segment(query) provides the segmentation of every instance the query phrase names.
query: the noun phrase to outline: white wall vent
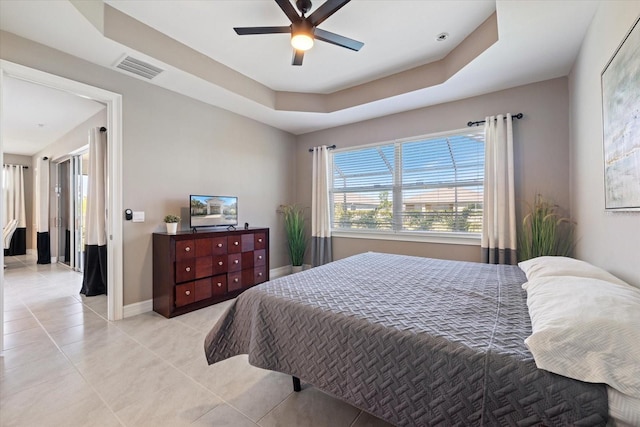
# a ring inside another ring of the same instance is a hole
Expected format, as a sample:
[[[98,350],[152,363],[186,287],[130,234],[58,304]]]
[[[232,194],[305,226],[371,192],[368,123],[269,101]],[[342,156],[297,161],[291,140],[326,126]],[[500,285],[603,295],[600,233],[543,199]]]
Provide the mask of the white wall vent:
[[[164,70],[145,62],[127,55],[126,57],[116,64],[116,67],[126,71],[137,75],[147,79],[152,79],[162,72],[165,71]]]

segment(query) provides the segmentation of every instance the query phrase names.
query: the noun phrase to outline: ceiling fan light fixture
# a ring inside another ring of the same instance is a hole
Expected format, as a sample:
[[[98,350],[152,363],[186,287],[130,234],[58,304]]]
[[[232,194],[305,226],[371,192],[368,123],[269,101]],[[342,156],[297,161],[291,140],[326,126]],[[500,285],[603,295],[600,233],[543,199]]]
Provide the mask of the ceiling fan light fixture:
[[[297,34],[293,34],[291,38],[291,45],[297,50],[306,51],[313,47],[314,41],[313,37],[308,34],[304,33],[299,33]]]

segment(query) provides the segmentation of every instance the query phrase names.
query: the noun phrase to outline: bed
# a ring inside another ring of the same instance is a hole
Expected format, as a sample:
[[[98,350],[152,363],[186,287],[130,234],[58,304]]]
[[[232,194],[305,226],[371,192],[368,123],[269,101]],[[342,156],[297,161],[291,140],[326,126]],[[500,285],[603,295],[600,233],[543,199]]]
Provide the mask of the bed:
[[[608,417],[607,389],[604,384],[583,382],[538,368],[525,342],[533,333],[527,305],[527,293],[521,286],[528,280],[520,267],[440,260],[369,252],[354,256],[265,283],[242,293],[205,338],[205,353],[209,364],[240,354],[248,354],[251,365],[291,375],[395,425],[500,425],[537,426],[574,425],[589,426],[606,425]]]

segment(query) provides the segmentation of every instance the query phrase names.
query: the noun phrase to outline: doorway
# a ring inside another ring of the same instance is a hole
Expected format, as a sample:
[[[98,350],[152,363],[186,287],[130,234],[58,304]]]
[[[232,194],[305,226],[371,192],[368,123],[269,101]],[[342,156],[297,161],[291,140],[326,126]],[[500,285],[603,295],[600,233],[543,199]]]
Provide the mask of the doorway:
[[[56,190],[58,205],[58,215],[56,220],[58,248],[57,247],[58,262],[67,266],[75,271],[83,272],[84,261],[85,231],[85,220],[88,183],[88,150],[84,149],[57,164],[57,180]]]
[[[123,274],[122,219],[120,213],[122,209],[122,95],[102,89],[4,60],[0,60],[0,93],[2,92],[3,80],[5,76],[9,76],[48,86],[104,103],[107,107],[107,126],[109,133],[107,152],[108,163],[106,172],[109,183],[107,197],[107,211],[111,213],[107,218],[107,278],[108,282],[107,313],[109,320],[118,320],[123,318]],[[4,276],[0,272],[0,325],[0,329],[4,328]],[[3,348],[3,331],[0,330],[0,353]],[[2,158],[2,132],[0,132],[0,161]],[[3,110],[0,108],[0,129],[3,121]],[[3,262],[3,254],[0,254],[0,262]]]

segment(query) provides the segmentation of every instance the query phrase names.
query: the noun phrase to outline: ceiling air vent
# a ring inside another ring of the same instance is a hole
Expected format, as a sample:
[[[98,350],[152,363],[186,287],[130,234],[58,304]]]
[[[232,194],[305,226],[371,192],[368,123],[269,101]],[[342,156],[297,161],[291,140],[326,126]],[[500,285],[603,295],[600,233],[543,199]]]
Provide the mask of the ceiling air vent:
[[[127,56],[115,66],[126,71],[147,79],[152,79],[165,70],[163,70],[150,64],[132,57]]]

